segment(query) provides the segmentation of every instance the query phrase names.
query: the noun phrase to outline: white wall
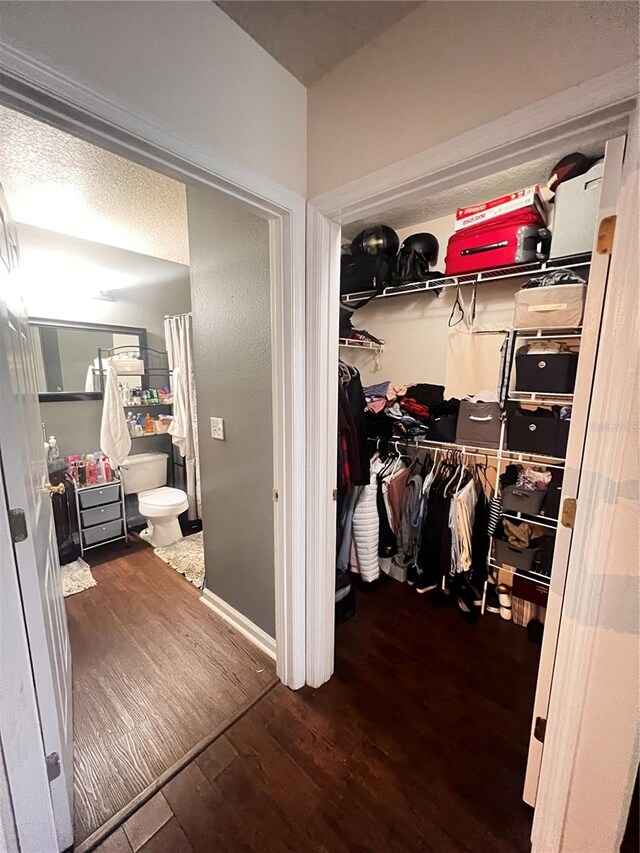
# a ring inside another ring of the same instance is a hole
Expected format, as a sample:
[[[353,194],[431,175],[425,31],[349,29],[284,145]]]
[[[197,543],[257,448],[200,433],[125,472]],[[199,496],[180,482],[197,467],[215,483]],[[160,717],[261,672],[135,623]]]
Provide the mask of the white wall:
[[[341,349],[341,357],[360,369],[364,385],[383,380],[390,380],[401,384],[423,382],[446,385],[449,330],[448,322],[455,299],[455,288],[448,288],[439,297],[430,292],[372,301],[355,312],[351,322],[356,329],[364,328],[387,343],[379,359],[379,367],[370,352],[347,349]],[[513,313],[513,294],[521,284],[511,282],[497,283],[490,284],[490,299],[483,298],[482,285],[478,288],[477,311],[477,327],[487,329],[502,329],[510,326]],[[443,271],[448,239],[454,228],[454,214],[398,230],[400,240],[417,232],[433,233],[438,239],[440,247],[438,263],[434,269]],[[476,336],[475,342],[494,351],[495,377],[481,387],[470,387],[469,393],[496,387],[499,367],[499,351],[503,336]],[[467,307],[471,297],[471,288],[462,288],[462,297]]]
[[[637,58],[638,50],[638,4],[630,2],[427,2],[331,71],[308,90],[308,193],[311,197],[394,162]]]
[[[0,2],[0,41],[83,86],[89,87],[138,116],[173,134],[206,149],[212,148],[304,196],[306,187],[306,89],[211,2],[106,2]]]

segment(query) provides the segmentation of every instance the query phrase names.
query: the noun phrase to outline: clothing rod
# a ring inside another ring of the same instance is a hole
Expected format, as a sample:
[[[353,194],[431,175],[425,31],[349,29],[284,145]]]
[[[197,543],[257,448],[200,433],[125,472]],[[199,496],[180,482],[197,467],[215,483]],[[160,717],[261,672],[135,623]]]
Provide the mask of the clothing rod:
[[[179,314],[171,315],[164,315],[164,319],[174,319],[180,317],[189,316],[193,316],[191,311],[187,312],[184,312]]]
[[[538,464],[553,468],[564,469],[564,460],[551,456],[543,456],[505,449],[501,450],[493,448],[484,448],[476,446],[463,445],[447,442],[440,442],[423,439],[391,438],[383,438],[369,437],[368,441],[386,441],[392,444],[397,443],[408,447],[459,451],[468,455],[481,456],[486,456],[493,459],[504,459],[508,461],[530,462],[532,464]],[[547,459],[556,460],[548,463]]]

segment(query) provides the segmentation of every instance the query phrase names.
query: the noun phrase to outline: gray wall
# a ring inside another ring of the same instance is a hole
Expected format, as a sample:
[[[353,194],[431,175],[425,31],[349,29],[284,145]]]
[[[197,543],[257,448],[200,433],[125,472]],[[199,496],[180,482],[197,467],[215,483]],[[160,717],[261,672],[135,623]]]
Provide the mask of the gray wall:
[[[38,305],[29,304],[31,316],[62,320],[91,322],[147,328],[149,347],[161,350],[166,349],[163,326],[165,314],[183,313],[191,310],[189,274],[186,269],[184,275],[174,281],[145,286],[133,287],[113,292],[116,301],[86,300],[79,305],[64,303],[53,312],[38,311]],[[54,434],[58,440],[62,455],[90,452],[99,449],[100,424],[102,413],[102,400],[74,402],[49,402],[40,404],[41,418],[46,425],[47,435]],[[168,442],[163,435],[132,441],[132,453],[146,452],[154,450],[167,450]]]
[[[273,482],[269,243],[267,222],[245,212],[240,204],[216,193],[187,188],[196,381],[198,400],[200,455],[207,588],[274,637],[275,633],[274,534],[272,494]],[[225,419],[225,441],[211,439],[209,418],[213,416]]]

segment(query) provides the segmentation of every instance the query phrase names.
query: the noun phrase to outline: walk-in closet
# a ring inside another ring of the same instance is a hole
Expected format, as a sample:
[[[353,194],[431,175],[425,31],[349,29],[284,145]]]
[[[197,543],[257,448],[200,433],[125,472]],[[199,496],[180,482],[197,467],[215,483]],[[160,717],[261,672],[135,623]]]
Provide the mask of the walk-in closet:
[[[441,725],[439,738],[464,738],[465,714],[476,714],[473,727],[480,765],[484,749],[511,764],[509,782],[527,804],[535,805],[551,678],[560,621],[603,308],[605,304],[612,235],[610,212],[614,211],[625,147],[625,135],[608,140],[592,136],[569,140],[544,157],[447,190],[342,226],[339,348],[336,520],[336,651],[350,647],[349,677],[358,677],[378,654],[383,668],[386,648],[401,719],[409,714],[404,695],[416,696],[415,672],[422,673],[417,712],[424,730]],[[357,620],[372,624],[377,648],[362,643],[353,651]],[[506,796],[497,773],[495,799]]]

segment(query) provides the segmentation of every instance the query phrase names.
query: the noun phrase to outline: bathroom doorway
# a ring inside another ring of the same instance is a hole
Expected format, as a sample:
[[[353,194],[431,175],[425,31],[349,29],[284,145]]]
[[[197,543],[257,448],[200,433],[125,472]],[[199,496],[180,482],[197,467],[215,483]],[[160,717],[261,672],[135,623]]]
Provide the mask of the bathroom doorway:
[[[220,192],[185,185],[0,106],[4,156],[0,154],[0,171],[21,246],[19,284],[26,298],[29,344],[33,353],[59,551],[67,592],[65,603],[73,659],[75,850],[88,849],[130,812],[276,682],[274,485],[270,234],[268,222]]]

